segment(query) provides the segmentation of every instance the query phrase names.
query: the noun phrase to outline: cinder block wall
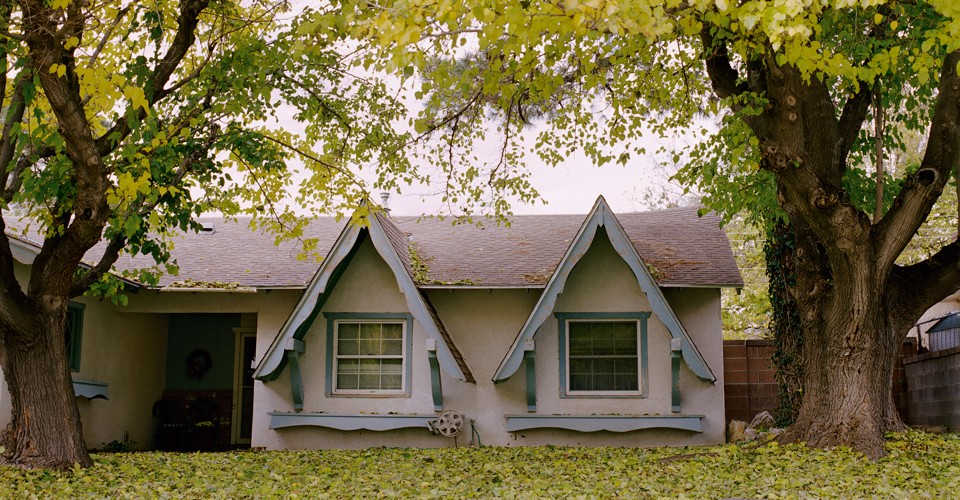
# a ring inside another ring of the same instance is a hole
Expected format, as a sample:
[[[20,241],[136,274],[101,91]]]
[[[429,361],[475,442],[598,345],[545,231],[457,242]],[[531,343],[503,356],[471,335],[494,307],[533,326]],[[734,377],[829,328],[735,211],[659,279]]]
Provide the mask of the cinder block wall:
[[[771,360],[774,350],[774,343],[769,340],[724,340],[724,366],[726,421],[737,420],[750,422],[757,413],[765,410],[773,414],[776,408],[778,387],[776,376]]]
[[[931,352],[905,358],[904,365],[907,379],[908,422],[913,425],[945,426],[951,431],[960,431],[960,347]]]
[[[777,404],[778,384],[775,371],[771,361],[775,348],[772,340],[724,340],[724,366],[726,421],[737,420],[750,422],[758,412],[768,411],[775,416]],[[893,370],[893,385],[892,389],[894,402],[903,420],[912,423],[919,423],[907,419],[913,410],[907,403],[907,387],[914,388],[917,384],[907,380],[908,376],[904,369],[906,359],[917,358],[915,339],[908,339],[903,345]],[[958,368],[954,379],[960,384],[960,368]],[[960,387],[955,387],[955,398],[960,399]],[[960,406],[956,407],[960,416]],[[959,352],[956,359],[960,359]]]

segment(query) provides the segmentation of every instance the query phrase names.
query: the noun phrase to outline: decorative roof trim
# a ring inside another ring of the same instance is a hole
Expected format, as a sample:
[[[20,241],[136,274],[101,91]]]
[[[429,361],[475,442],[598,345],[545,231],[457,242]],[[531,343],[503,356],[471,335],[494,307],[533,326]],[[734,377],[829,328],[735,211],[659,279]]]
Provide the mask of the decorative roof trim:
[[[374,214],[368,218],[371,239],[378,252],[393,272],[410,312],[425,330],[429,337],[436,340],[436,351],[440,366],[447,374],[461,381],[474,382],[473,376],[462,360],[462,356],[455,355],[449,341],[444,328],[432,305],[417,287],[406,265],[391,242],[383,227],[378,214]],[[383,223],[389,224],[389,220]]]
[[[361,236],[362,227],[348,222],[306,288],[303,294],[258,365],[253,375],[256,380],[273,381],[279,376],[286,364],[286,345],[294,339],[297,331],[302,329],[301,338],[316,316],[319,311],[319,302],[332,278],[335,278],[334,271],[352,254],[362,241]]]
[[[574,267],[590,248],[599,229],[603,227],[613,247],[633,272],[641,288],[647,295],[652,310],[663,323],[672,337],[681,341],[683,358],[687,365],[702,381],[715,382],[716,378],[685,330],[650,273],[642,259],[604,198],[600,195],[547,284],[535,307],[518,334],[512,346],[500,364],[493,378],[494,383],[504,381],[517,371],[523,359],[523,345],[527,339],[532,339],[536,332],[553,312],[557,299]]]
[[[378,217],[372,214],[366,218],[368,227],[348,223],[308,286],[297,305],[280,330],[254,372],[254,378],[265,381],[275,380],[285,368],[287,353],[294,340],[301,340],[309,329],[346,266],[350,261],[365,236],[369,236],[376,251],[392,271],[410,312],[430,337],[437,340],[437,354],[440,366],[448,375],[463,381],[473,381],[469,372],[462,369],[433,318],[423,297],[386,234]]]

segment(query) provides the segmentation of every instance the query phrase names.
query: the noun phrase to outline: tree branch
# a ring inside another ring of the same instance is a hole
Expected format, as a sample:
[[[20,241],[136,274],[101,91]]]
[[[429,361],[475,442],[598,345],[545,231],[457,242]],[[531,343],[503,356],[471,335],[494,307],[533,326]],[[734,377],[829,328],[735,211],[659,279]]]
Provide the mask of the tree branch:
[[[128,238],[121,233],[109,241],[98,263],[74,280],[71,286],[70,297],[78,297],[87,291],[91,285],[101,278],[105,273],[109,272],[119,258],[120,252],[127,246]],[[177,168],[175,176],[167,183],[167,187],[174,186],[181,186],[185,176],[191,172],[194,166],[204,159],[219,134],[219,129],[212,128],[203,146],[184,158]],[[131,209],[125,217],[136,215],[142,218],[146,217],[157,208],[164,197],[158,197],[152,202],[144,203],[142,198],[139,205]]]
[[[195,30],[198,24],[199,13],[208,6],[209,0],[180,0],[180,14],[178,18],[178,31],[165,56],[154,69],[153,75],[144,89],[145,97],[151,106],[168,95],[172,91],[164,87],[196,39]],[[135,113],[142,119],[146,117],[146,111],[140,110],[135,112],[131,106],[122,116],[107,132],[96,140],[98,154],[105,156],[114,150],[130,133],[131,129],[128,121],[125,117]]]
[[[840,160],[844,169],[846,168],[846,160],[859,133],[865,120],[872,101],[872,91],[862,82],[858,92],[847,100],[842,109],[839,121],[839,133],[841,142],[840,147]]]
[[[732,66],[727,48],[725,43],[714,38],[707,25],[701,31],[701,39],[703,47],[705,65],[713,88],[718,97],[723,98],[732,97],[746,93],[750,90],[747,84],[739,80],[739,74]]]
[[[27,299],[15,275],[14,268],[14,260],[12,253],[10,240],[6,233],[6,224],[4,218],[0,215],[0,293],[4,297],[0,302],[0,308],[8,309],[12,307],[21,308],[26,304]],[[0,314],[0,318],[18,317],[21,314],[5,314],[9,311],[4,311],[4,314]]]
[[[3,129],[0,135],[0,173],[2,173],[2,182],[0,182],[0,192],[6,192],[9,187],[18,183],[16,175],[11,182],[11,174],[15,173],[8,169],[16,151],[18,141],[12,134],[14,125],[22,122],[26,104],[24,97],[25,84],[33,77],[29,67],[24,67],[16,77],[13,93],[7,109],[7,115],[4,119]]]
[[[93,67],[97,60],[116,28],[129,11],[131,6],[129,5],[123,8],[119,11],[111,24],[104,33],[102,37],[94,51],[90,56],[87,63],[87,67]]]
[[[888,212],[875,227],[873,242],[877,251],[879,268],[883,269],[893,264],[925,219],[948,181],[954,166],[960,157],[960,78],[957,73],[957,65],[960,60],[960,50],[947,55],[944,60],[937,100],[927,139],[927,146],[919,170],[907,179]]]
[[[960,242],[955,241],[940,249],[937,253],[923,261],[906,267],[895,266],[891,273],[891,284],[899,285],[891,287],[892,295],[889,305],[902,316],[916,318],[947,295],[957,291],[960,280]]]

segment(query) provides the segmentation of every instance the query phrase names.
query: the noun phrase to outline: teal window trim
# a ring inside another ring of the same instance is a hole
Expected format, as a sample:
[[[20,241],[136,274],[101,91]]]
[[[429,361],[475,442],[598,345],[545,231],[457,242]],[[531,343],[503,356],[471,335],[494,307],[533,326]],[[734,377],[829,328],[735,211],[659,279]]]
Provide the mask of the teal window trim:
[[[412,374],[412,360],[413,316],[408,313],[365,313],[332,312],[323,314],[326,320],[325,388],[325,396],[330,397],[407,397],[411,396]],[[343,393],[335,393],[334,388],[334,382],[336,375],[334,371],[334,341],[336,324],[341,321],[402,322],[404,327],[403,384],[402,390],[397,392]]]
[[[652,313],[644,311],[637,312],[558,312],[554,314],[558,321],[558,335],[560,379],[560,398],[611,399],[623,398],[628,399],[647,398],[649,394],[647,326],[647,320]],[[623,394],[612,391],[603,393],[581,394],[568,391],[567,360],[567,324],[569,320],[578,321],[585,321],[596,320],[601,321],[632,320],[638,322],[638,361],[639,391]]]
[[[438,412],[443,411],[443,399],[442,382],[438,358],[435,350],[428,350],[427,353],[431,376],[431,387],[434,410]]]
[[[76,372],[80,370],[82,340],[83,328],[83,321],[85,305],[81,303],[70,302],[68,305],[65,327],[70,329],[70,337],[68,342],[65,338],[67,352],[68,364],[71,371]]]
[[[671,389],[671,411],[678,414],[681,410],[680,373],[681,350],[682,348],[679,341],[673,341],[671,347],[671,378],[672,382]]]
[[[536,412],[537,407],[536,386],[536,379],[535,350],[528,350],[530,351],[525,351],[524,362],[526,366],[526,388],[527,410],[529,412]]]

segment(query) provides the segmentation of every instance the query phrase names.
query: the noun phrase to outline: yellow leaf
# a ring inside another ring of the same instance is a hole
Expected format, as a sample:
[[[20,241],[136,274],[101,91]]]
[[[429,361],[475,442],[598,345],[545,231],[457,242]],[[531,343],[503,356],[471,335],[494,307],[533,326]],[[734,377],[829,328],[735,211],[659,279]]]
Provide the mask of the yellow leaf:
[[[878,13],[876,15],[875,13],[874,20],[875,24],[879,24],[883,22],[884,17],[882,14]]]

